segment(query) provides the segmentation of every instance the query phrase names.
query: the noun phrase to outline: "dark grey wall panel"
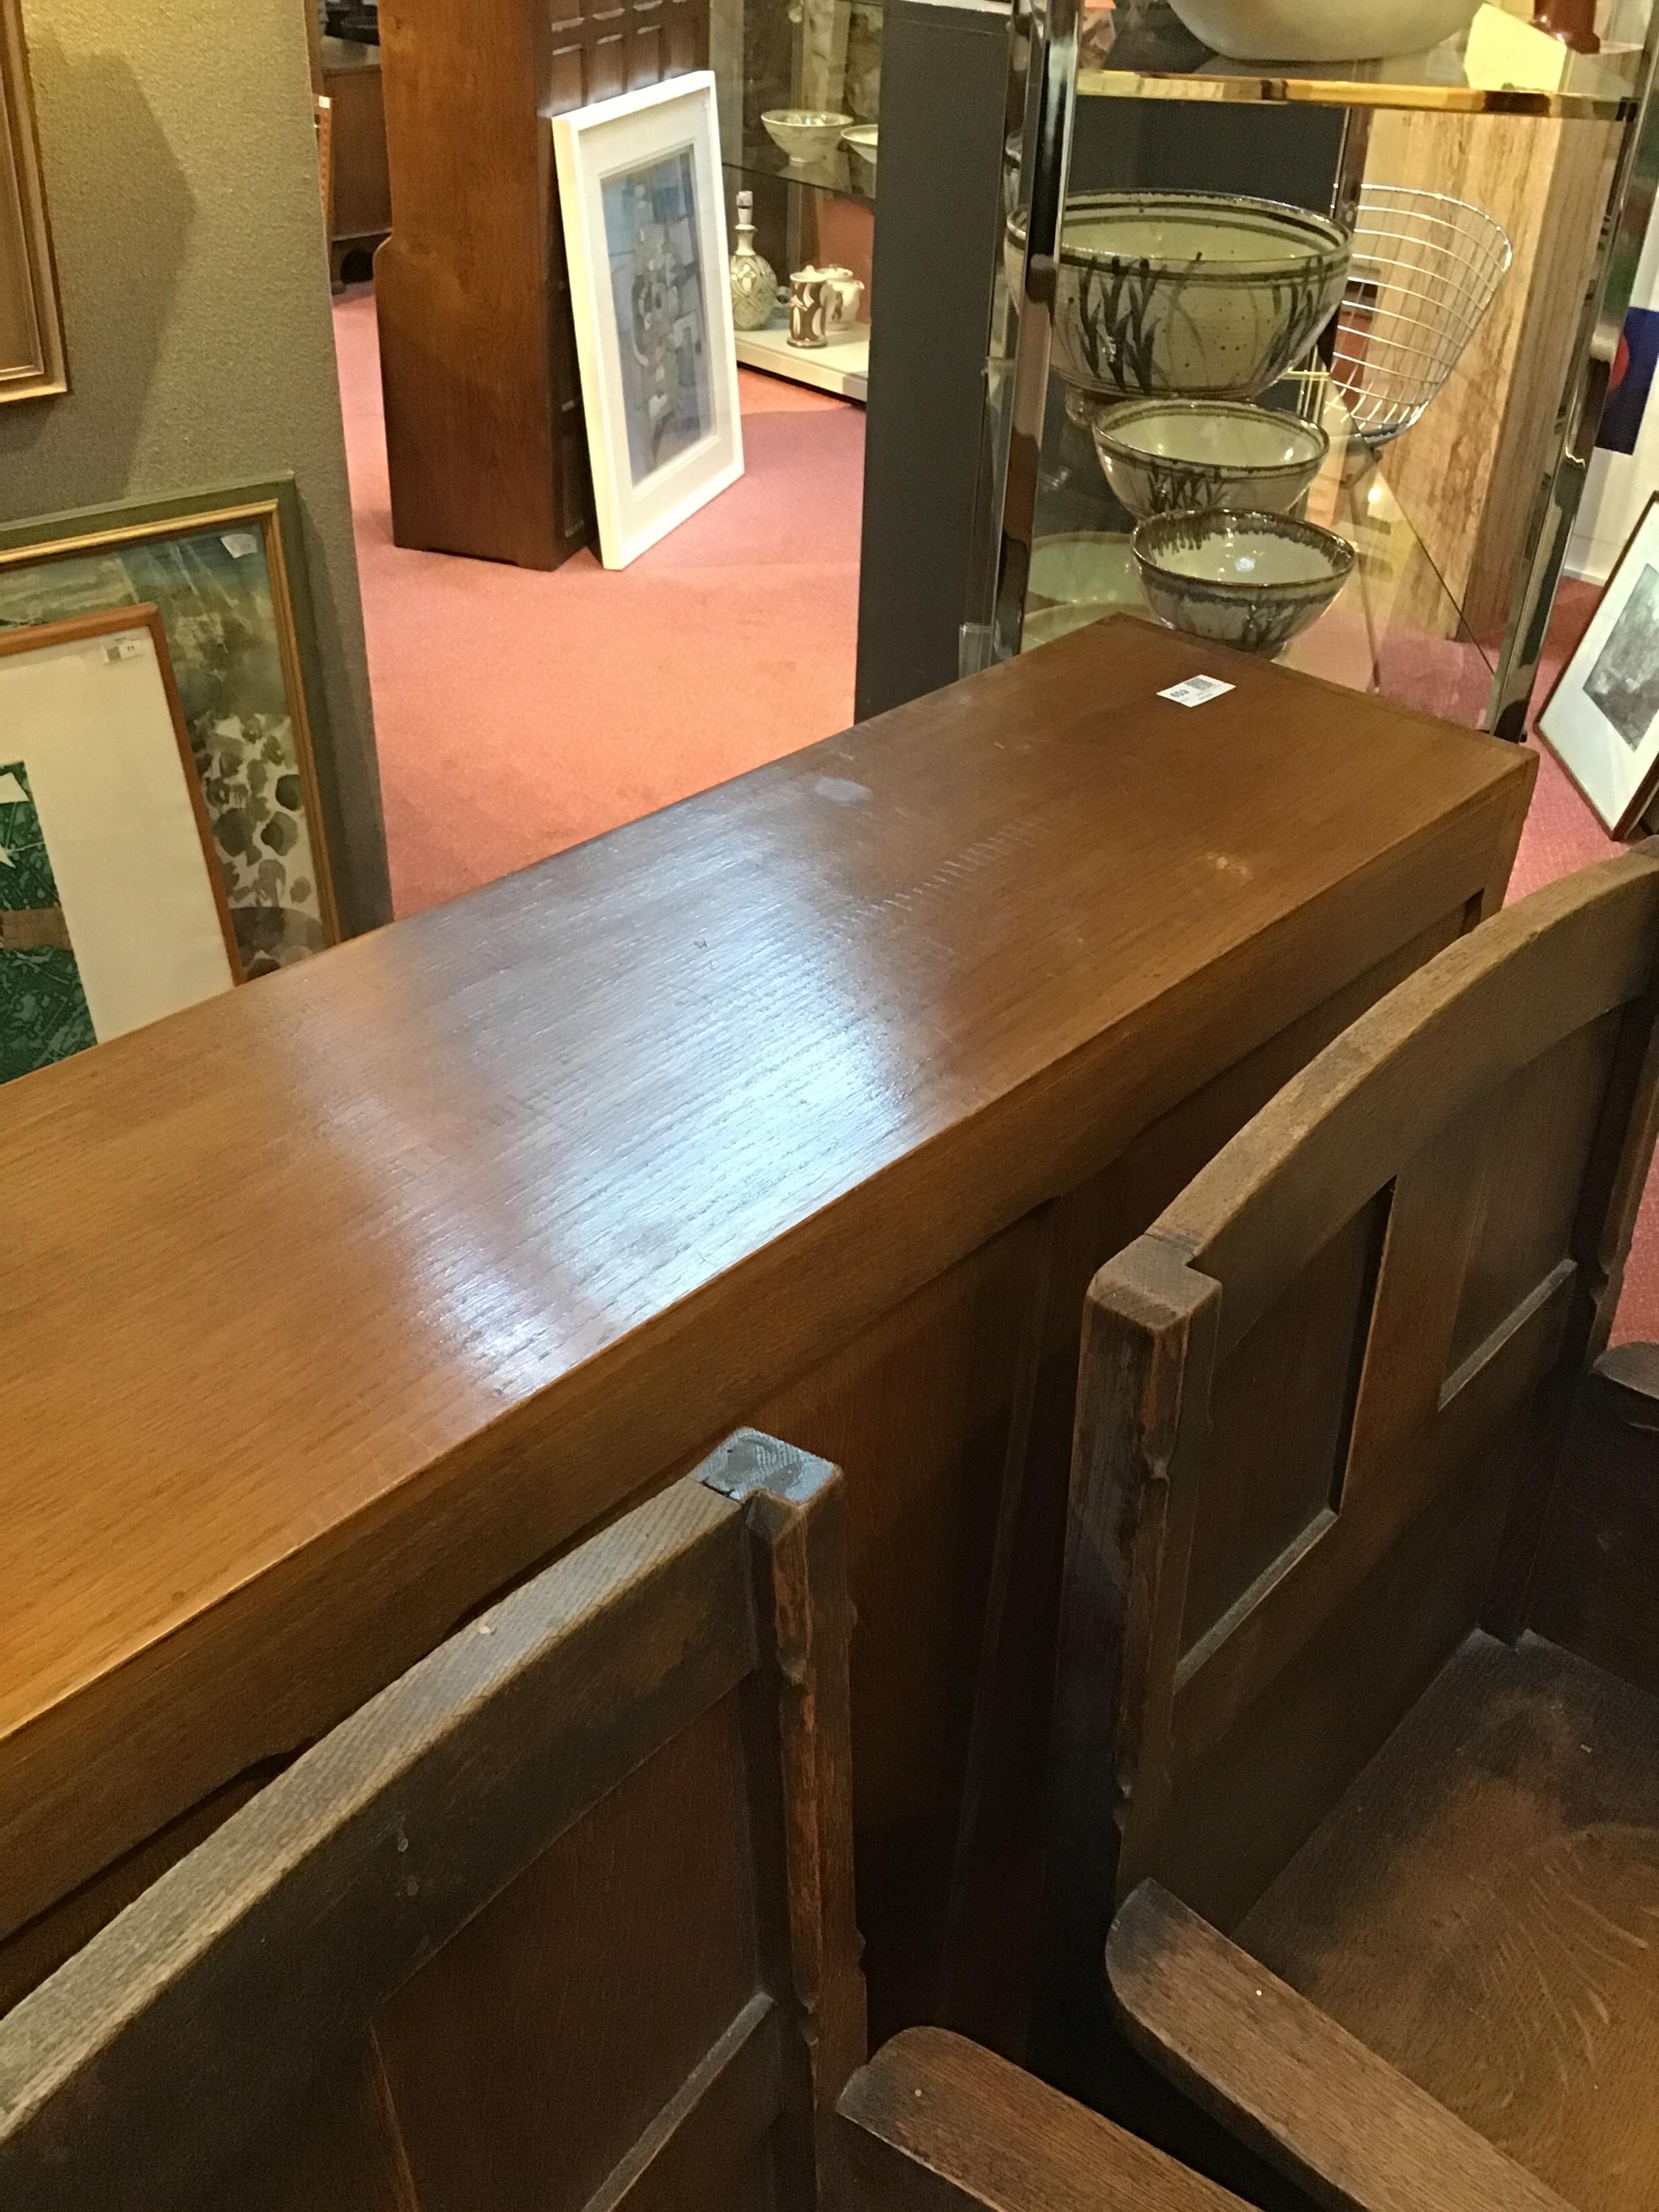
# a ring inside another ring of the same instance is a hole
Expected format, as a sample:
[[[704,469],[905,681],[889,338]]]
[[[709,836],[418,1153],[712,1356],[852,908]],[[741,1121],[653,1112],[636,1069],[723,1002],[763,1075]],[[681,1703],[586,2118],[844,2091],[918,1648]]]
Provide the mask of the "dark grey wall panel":
[[[885,12],[877,216],[872,268],[872,342],[868,395],[856,709],[860,720],[955,680],[973,536],[989,321],[1000,223],[1000,170],[1008,79],[1009,10],[979,0],[891,0]]]

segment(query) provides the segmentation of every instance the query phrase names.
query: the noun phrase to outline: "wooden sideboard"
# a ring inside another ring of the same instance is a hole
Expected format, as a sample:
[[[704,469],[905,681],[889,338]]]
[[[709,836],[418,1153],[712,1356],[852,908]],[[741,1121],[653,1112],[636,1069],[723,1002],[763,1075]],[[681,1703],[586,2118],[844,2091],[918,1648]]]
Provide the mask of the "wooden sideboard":
[[[877,2031],[938,2011],[978,2015],[1037,1796],[1077,1339],[1087,1279],[1292,1071],[1369,1001],[1501,900],[1532,781],[1524,752],[1118,618],[812,747],[448,907],[399,924],[0,1091],[0,1182],[9,1233],[4,1547],[0,1558],[0,1999],[15,1995],[273,1768],[512,1583],[750,1420],[845,1465],[854,1533],[856,1802],[861,1911]],[[1158,695],[1204,669],[1236,688],[1196,709]]]
[[[598,8],[563,0],[384,0],[378,9],[393,229],[374,264],[393,527],[398,544],[553,568],[590,540],[593,529],[580,393],[549,118],[708,64],[709,0],[622,0]]]

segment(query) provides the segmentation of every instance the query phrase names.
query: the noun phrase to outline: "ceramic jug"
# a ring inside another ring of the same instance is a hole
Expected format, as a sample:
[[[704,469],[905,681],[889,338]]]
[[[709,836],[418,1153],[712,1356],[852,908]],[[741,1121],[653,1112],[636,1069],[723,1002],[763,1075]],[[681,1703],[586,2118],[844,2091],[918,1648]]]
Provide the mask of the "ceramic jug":
[[[788,345],[802,349],[819,349],[827,343],[830,315],[834,295],[832,283],[824,271],[811,267],[793,273],[790,281]]]
[[[830,334],[854,327],[858,322],[864,287],[849,269],[840,265],[827,265],[818,271],[830,287],[827,316],[827,329]]]
[[[776,305],[777,279],[770,264],[756,251],[752,194],[747,190],[738,192],[736,203],[736,248],[730,259],[730,280],[734,325],[738,331],[760,330],[767,325]]]

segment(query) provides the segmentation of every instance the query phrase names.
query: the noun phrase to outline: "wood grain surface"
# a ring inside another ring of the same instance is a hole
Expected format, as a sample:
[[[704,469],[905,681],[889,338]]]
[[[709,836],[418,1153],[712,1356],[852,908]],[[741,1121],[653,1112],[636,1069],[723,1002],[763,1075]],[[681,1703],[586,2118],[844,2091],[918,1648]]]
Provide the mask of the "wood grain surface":
[[[1242,2201],[1112,2123],[970,2042],[938,2029],[921,2027],[893,2038],[849,2082],[840,2102],[840,2142],[851,2183],[842,2205],[877,2212],[1231,2212]]]
[[[1156,1883],[1148,1881],[1125,1900],[1106,1954],[1112,1990],[1130,2036],[1201,2105],[1226,2120],[1332,2212],[1570,2212],[1565,2202],[1462,2122]]]
[[[1533,1636],[1515,1648],[1474,1633],[1348,1792],[1241,1924],[1238,1941],[1334,2020],[1583,2212],[1626,2212],[1659,2202],[1659,1979],[1652,1962],[1659,1917],[1659,1700]]]
[[[1227,1072],[1263,1055],[1211,1118],[1224,1137],[1290,1069],[1269,1046],[1394,976],[1500,900],[1534,770],[1523,753],[1121,620],[904,708],[446,908],[402,924],[0,1092],[0,1187],[14,1251],[5,1480],[10,1540],[0,1554],[0,1932],[16,1928],[259,1759],[293,1753],[438,1642],[468,1612],[749,1418],[883,1332],[899,1374],[912,1298],[968,1315],[982,1358],[1017,1365],[1028,1272],[989,1295],[934,1287],[1039,1207],[1082,1186]],[[870,1654],[916,1640],[913,1566],[955,1514],[980,1513],[988,1557],[1004,1458],[972,1440],[929,1491],[902,1449],[913,1420],[872,1412],[850,1479],[861,1643]],[[1133,1204],[1093,1207],[1114,1241],[1075,1255],[1087,1274],[1192,1171],[1191,1127],[1137,1170]],[[1211,667],[1236,688],[1198,711],[1157,694]],[[910,1692],[867,1662],[877,1729]],[[947,1591],[932,1633],[977,1646]],[[1055,1373],[1074,1362],[1076,1305],[1056,1325]],[[935,1338],[942,1393],[961,1354]]]
[[[283,2169],[272,2206],[434,2212],[720,2211],[758,2191],[781,2212],[816,2212],[819,2157],[836,2098],[866,2051],[852,1893],[844,1512],[836,1470],[769,1439],[740,1435],[705,1468],[608,1528],[471,1624],[322,1741],[0,2022],[0,2203],[39,2212],[177,2212],[243,2201],[243,2182]]]

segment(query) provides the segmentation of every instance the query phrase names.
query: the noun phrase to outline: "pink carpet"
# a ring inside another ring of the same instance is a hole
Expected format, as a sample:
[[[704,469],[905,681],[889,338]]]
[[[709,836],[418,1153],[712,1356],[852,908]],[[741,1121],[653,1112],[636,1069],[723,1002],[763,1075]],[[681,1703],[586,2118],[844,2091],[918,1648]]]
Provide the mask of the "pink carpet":
[[[373,294],[363,289],[337,301],[335,319],[394,897],[400,915],[441,902],[845,727],[852,717],[863,441],[862,410],[766,376],[740,374],[747,471],[744,480],[624,572],[609,574],[586,553],[550,574],[395,548],[392,540]],[[1540,778],[1510,890],[1513,899],[1616,849],[1562,771],[1541,748]],[[1616,1338],[1659,1336],[1659,1175],[1650,1182],[1618,1317]],[[1564,586],[1538,690],[1540,700],[1589,618],[1597,594],[1587,586]],[[1485,684],[1454,648],[1455,702],[1440,665],[1399,672],[1415,703],[1458,712]]]
[[[852,718],[863,438],[861,410],[771,377],[741,375],[745,477],[626,571],[610,574],[586,552],[550,574],[398,549],[392,540],[374,300],[365,289],[337,301],[335,319],[394,899],[399,915],[435,904],[847,726]]]

